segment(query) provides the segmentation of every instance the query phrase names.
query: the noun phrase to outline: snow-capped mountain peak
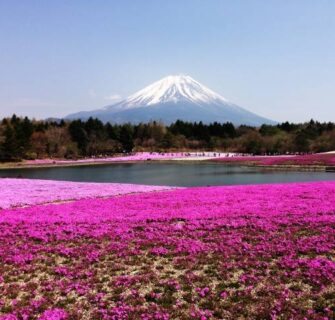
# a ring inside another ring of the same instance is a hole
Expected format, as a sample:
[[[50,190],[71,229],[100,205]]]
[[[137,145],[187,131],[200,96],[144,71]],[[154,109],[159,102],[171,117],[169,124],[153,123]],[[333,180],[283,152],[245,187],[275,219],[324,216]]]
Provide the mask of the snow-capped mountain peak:
[[[118,107],[124,109],[132,108],[155,105],[156,104],[172,102],[177,103],[177,102],[186,101],[198,104],[203,104],[229,103],[226,99],[203,85],[198,82],[191,77],[186,75],[170,75],[156,82],[133,94],[119,104]]]
[[[257,115],[235,104],[228,101],[223,97],[198,82],[189,76],[185,75],[171,75],[160,80],[131,95],[123,101],[105,107],[101,109],[78,113],[69,115],[67,119],[86,119],[90,117],[95,117],[100,119],[105,122],[109,121],[115,123],[146,123],[152,121],[161,121],[167,124],[180,120],[191,122],[197,122],[202,121],[203,123],[224,122],[231,122],[236,125],[243,124],[258,126],[265,123],[272,124],[276,122]]]

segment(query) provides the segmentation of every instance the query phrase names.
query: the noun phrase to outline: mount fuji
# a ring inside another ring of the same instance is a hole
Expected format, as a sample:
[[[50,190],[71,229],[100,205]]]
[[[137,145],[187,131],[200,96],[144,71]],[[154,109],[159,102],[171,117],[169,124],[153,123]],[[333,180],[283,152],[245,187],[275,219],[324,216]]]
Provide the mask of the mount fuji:
[[[107,106],[102,109],[84,112],[80,112],[68,115],[65,119],[87,119],[90,117],[95,117],[105,122],[118,123],[124,123],[128,122],[133,123],[148,122],[154,120],[169,124],[178,120],[208,123],[215,122],[231,122],[236,125],[246,124],[245,125],[259,126],[263,124],[275,124],[275,122],[266,118],[257,115],[237,105],[230,102],[222,96],[201,84],[189,76],[183,75],[176,75],[172,76],[168,76],[154,83],[135,93],[124,100],[115,104]]]

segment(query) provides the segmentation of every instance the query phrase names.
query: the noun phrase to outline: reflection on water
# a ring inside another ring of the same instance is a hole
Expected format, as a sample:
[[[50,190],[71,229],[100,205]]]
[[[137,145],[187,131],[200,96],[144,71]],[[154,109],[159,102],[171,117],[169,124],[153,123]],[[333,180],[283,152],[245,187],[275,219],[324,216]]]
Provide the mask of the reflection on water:
[[[112,182],[163,185],[190,186],[225,185],[288,182],[316,181],[325,180],[335,180],[335,173],[315,172],[270,171],[253,167],[243,167],[212,163],[168,163],[147,162],[143,163],[131,163],[73,167],[36,168],[32,169],[16,169],[0,170],[0,177],[16,177],[76,181],[99,182]]]

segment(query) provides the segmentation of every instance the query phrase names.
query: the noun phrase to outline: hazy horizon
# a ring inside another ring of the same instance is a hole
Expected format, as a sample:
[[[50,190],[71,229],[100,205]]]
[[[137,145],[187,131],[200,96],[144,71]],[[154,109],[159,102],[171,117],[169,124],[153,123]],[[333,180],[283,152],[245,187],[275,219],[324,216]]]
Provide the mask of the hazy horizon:
[[[334,2],[329,0],[270,1],[261,0],[249,1],[192,0],[161,2],[150,0],[138,2],[127,0],[118,2],[94,1],[71,1],[43,2],[32,0],[22,1],[15,0],[0,2],[0,59],[1,63],[0,82],[0,118],[14,114],[38,118],[61,117],[74,112],[97,109],[113,103],[170,74],[187,74],[229,100],[259,115],[278,121],[304,122],[312,118],[319,121],[335,121],[335,79]]]

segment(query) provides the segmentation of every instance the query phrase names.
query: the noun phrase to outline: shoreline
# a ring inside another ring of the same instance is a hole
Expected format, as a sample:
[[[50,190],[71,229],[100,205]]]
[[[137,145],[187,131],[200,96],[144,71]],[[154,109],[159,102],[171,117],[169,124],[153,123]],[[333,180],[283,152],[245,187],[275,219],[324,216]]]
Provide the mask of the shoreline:
[[[162,159],[135,160],[113,161],[98,161],[59,163],[40,163],[36,164],[24,163],[6,163],[0,164],[0,171],[5,170],[28,169],[57,168],[94,166],[125,164],[150,163],[166,163],[170,164],[177,163],[187,164],[196,163],[203,163],[221,165],[252,167],[268,170],[281,171],[290,171],[331,172],[335,172],[335,166],[317,165],[266,165],[249,163],[237,162],[233,163],[216,161],[212,158],[208,157],[202,157],[189,159],[188,158]]]
[[[200,162],[208,162],[213,163],[211,160],[214,158],[209,158],[203,159],[199,157],[199,159],[194,158],[190,159],[185,158],[185,159],[180,158],[172,159],[158,159],[138,160],[110,161],[94,161],[86,162],[52,163],[47,163],[43,164],[41,163],[35,164],[25,163],[19,162],[21,163],[6,163],[0,164],[0,170],[19,169],[31,169],[63,167],[69,167],[90,166],[118,164],[125,164],[148,163],[170,163],[181,162],[185,163]]]
[[[139,152],[134,154],[114,157],[94,158],[79,159],[75,160],[57,159],[48,159],[25,160],[18,162],[10,162],[0,163],[0,170],[9,170],[28,169],[77,167],[109,165],[118,164],[161,163],[170,164],[174,163],[185,164],[210,164],[257,168],[266,170],[287,171],[335,172],[335,157],[331,154],[293,155],[265,156],[242,155],[231,153],[205,151],[207,152],[172,152],[168,153],[150,152]],[[288,159],[291,163],[285,163]]]

